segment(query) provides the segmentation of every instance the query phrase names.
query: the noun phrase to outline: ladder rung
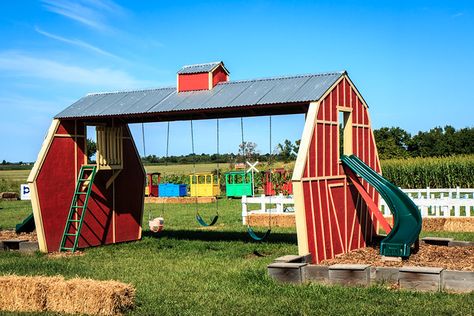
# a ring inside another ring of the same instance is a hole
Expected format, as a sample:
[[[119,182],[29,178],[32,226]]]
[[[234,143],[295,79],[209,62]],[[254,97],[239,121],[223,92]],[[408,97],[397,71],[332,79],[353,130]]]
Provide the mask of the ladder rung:
[[[73,205],[72,208],[84,208],[84,205]]]
[[[76,195],[85,195],[88,193],[86,192],[76,192]]]
[[[80,222],[80,220],[68,219],[69,222]]]
[[[77,236],[77,234],[66,233],[65,236]]]
[[[61,250],[74,250],[74,248],[65,247],[61,247],[60,251]]]

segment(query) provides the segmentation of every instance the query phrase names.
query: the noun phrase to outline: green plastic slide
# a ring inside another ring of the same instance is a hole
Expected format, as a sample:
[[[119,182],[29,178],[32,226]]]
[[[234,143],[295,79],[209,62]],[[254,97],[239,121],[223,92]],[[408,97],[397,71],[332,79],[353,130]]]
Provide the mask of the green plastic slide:
[[[33,213],[31,214],[23,220],[23,222],[16,225],[15,230],[17,234],[22,233],[29,233],[33,231],[34,231],[35,227],[34,216],[33,218]]]
[[[394,223],[392,230],[381,242],[380,251],[383,256],[407,257],[410,255],[410,249],[413,244],[418,241],[419,234],[422,227],[422,220],[420,212],[418,208],[410,198],[398,188],[368,166],[355,155],[349,156],[341,156],[342,163],[360,176],[378,191],[385,201],[393,215]]]

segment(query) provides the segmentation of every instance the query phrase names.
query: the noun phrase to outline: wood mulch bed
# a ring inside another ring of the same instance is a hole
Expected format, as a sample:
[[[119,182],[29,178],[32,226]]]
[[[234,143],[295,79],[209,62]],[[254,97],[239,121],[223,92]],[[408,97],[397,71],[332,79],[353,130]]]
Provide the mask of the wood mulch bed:
[[[13,230],[0,230],[0,241],[5,240],[12,240],[17,239],[31,241],[37,241],[37,237],[36,233],[37,232],[16,234],[17,233]]]
[[[398,267],[405,266],[439,267],[451,270],[470,271],[474,271],[474,247],[453,247],[429,245],[421,243],[418,252],[411,255],[408,259],[400,261],[382,261],[379,247],[368,247],[356,250],[342,255],[336,256],[336,258],[322,261],[320,264],[324,265],[343,264],[369,264],[373,266]]]

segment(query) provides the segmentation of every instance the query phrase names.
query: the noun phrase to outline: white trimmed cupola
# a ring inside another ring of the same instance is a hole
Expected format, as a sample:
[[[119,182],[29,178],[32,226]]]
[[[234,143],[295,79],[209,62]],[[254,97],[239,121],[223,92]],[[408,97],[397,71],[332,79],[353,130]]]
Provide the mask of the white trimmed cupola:
[[[220,62],[214,62],[201,64],[187,65],[182,67],[177,73],[177,91],[180,92],[203,90],[210,90],[220,82],[225,82],[229,80],[229,71],[225,68],[224,64],[221,60]]]

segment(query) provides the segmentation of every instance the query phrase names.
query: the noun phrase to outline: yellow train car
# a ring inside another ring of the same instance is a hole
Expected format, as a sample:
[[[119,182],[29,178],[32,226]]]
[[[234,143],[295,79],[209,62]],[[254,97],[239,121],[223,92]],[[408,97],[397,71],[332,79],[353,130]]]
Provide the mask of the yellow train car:
[[[190,175],[190,193],[192,197],[207,197],[216,196],[220,195],[220,181],[217,176],[210,173],[198,173]]]

